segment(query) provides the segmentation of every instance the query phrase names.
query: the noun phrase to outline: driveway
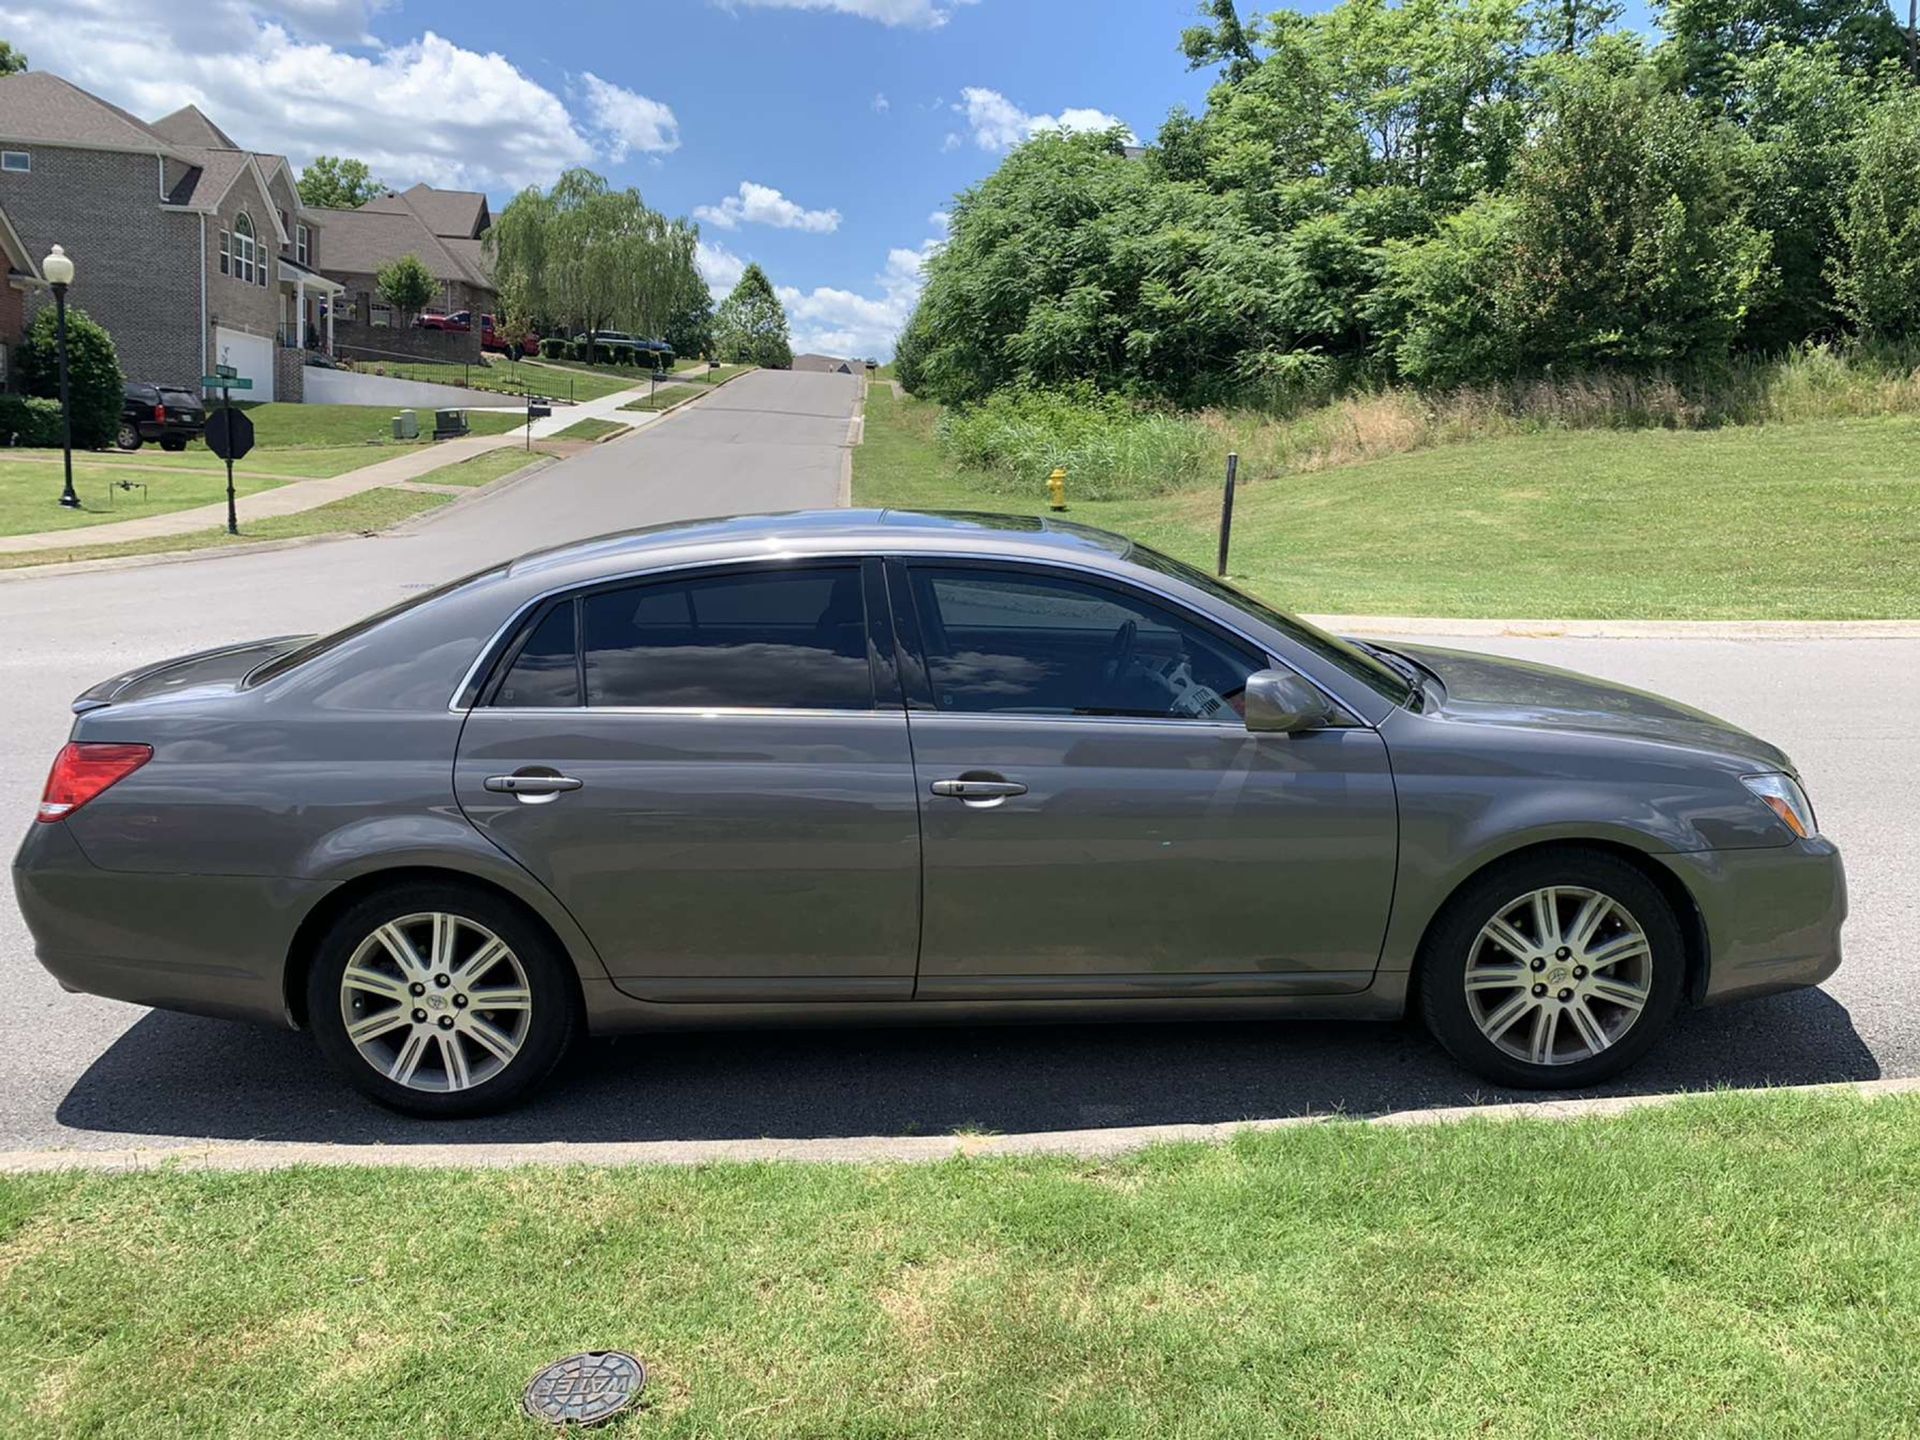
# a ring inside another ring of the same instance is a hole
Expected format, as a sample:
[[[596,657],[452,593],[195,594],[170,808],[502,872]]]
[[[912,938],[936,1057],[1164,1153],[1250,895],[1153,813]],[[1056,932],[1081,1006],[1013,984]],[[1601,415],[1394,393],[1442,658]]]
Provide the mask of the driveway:
[[[1506,1097],[1464,1076],[1413,1027],[1317,1023],[735,1033],[595,1042],[535,1104],[495,1120],[428,1126],[380,1113],[331,1080],[305,1036],[157,1013],[61,992],[35,963],[9,892],[0,908],[0,1150],[260,1139],[330,1141],[641,1140],[937,1134],[968,1126],[1004,1133],[1438,1106]],[[65,701],[95,680],[138,661],[249,636],[326,627],[391,602],[403,593],[538,545],[623,527],[701,515],[834,504],[857,381],[827,375],[748,375],[653,431],[593,450],[403,536],[104,573],[0,579],[0,814],[24,828],[66,724]],[[1846,849],[1854,900],[1847,964],[1823,990],[1686,1016],[1668,1042],[1611,1093],[1920,1075],[1920,987],[1909,937],[1920,931],[1920,830],[1908,808],[1914,715],[1920,712],[1920,641],[1536,641],[1468,642],[1658,689],[1776,738],[1800,761],[1823,825]]]

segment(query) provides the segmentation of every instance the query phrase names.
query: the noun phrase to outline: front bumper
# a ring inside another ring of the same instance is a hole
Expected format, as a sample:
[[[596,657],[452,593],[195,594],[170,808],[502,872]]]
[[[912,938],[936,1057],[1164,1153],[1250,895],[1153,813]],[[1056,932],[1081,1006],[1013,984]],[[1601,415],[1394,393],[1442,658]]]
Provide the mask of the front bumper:
[[[1695,900],[1705,932],[1707,962],[1704,983],[1696,985],[1695,998],[1707,1005],[1817,985],[1833,974],[1842,961],[1840,930],[1848,912],[1844,868],[1837,848],[1823,837],[1779,847],[1662,854],[1654,857],[1672,871]]]
[[[286,959],[301,920],[332,885],[322,882],[275,878],[105,871],[91,864],[65,824],[32,824],[13,867],[14,890],[41,964],[64,988],[158,1008],[290,1026],[284,986]]]

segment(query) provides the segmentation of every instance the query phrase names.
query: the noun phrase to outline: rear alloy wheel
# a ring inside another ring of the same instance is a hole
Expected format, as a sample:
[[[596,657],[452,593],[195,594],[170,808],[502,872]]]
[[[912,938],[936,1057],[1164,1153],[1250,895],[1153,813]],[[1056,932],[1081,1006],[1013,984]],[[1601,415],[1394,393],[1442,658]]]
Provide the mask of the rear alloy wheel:
[[[1459,1061],[1500,1084],[1530,1088],[1579,1087],[1617,1075],[1645,1054],[1668,1024],[1680,998],[1685,949],[1670,906],[1654,885],[1628,862],[1604,853],[1572,851],[1529,858],[1474,881],[1451,903],[1430,937],[1421,962],[1421,998],[1429,1028]]]
[[[136,426],[131,422],[123,421],[119,426],[116,437],[117,448],[126,451],[138,450],[143,442]]]
[[[567,1049],[578,1027],[575,994],[551,941],[513,907],[490,896],[456,887],[410,886],[366,900],[343,916],[324,941],[308,983],[308,1012],[317,1040],[353,1085],[389,1107],[422,1116],[449,1117],[486,1113],[509,1105],[545,1078]]]

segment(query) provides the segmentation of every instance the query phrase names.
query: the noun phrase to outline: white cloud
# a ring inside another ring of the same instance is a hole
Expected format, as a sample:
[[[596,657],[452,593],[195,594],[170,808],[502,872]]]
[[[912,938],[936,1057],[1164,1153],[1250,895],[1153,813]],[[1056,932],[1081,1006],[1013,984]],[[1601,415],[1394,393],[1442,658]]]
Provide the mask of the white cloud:
[[[719,243],[710,243],[703,239],[697,242],[695,260],[696,266],[716,302],[724,298],[739,282],[747,262]]]
[[[934,210],[928,217],[928,224],[943,237],[950,229],[951,223],[951,214],[943,210]]]
[[[581,76],[592,126],[604,139],[608,158],[619,163],[632,150],[650,154],[671,152],[680,146],[677,120],[669,106],[588,73]]]
[[[731,231],[743,223],[767,225],[774,228],[798,230],[810,233],[830,233],[838,228],[842,217],[837,210],[809,210],[788,199],[777,189],[752,182],[742,182],[736,194],[724,198],[718,205],[699,205],[693,209],[694,219]]]
[[[147,119],[193,102],[248,149],[287,154],[298,166],[319,152],[357,156],[388,182],[494,189],[550,182],[562,168],[593,161],[596,148],[559,99],[499,53],[472,51],[430,31],[410,41],[355,53],[300,37],[277,17],[293,12],[352,24],[368,10],[347,0],[204,0],[190,7],[153,6],[144,0],[79,0],[66,8],[0,0],[0,33],[31,55],[36,69],[51,71]]]
[[[875,21],[888,26],[935,28],[946,24],[958,7],[973,4],[978,0],[711,0],[724,9],[749,8],[790,9],[834,12]]]
[[[889,251],[885,268],[874,278],[878,294],[866,294],[833,287],[820,287],[804,292],[795,287],[778,287],[777,293],[788,313],[795,353],[815,352],[853,358],[890,356],[900,330],[911,316],[923,285],[922,266],[945,242],[931,237],[918,248],[898,247]]]
[[[890,102],[885,92],[877,92],[871,102],[871,109],[876,113],[886,113],[890,108]]]
[[[979,87],[964,87],[961,101],[950,108],[965,117],[975,145],[986,151],[1006,151],[1041,132],[1053,129],[1078,132],[1103,130],[1125,125],[1118,117],[1093,108],[1069,108],[1056,115],[1027,113],[998,91]],[[957,136],[949,134],[944,148],[953,149],[960,143]]]

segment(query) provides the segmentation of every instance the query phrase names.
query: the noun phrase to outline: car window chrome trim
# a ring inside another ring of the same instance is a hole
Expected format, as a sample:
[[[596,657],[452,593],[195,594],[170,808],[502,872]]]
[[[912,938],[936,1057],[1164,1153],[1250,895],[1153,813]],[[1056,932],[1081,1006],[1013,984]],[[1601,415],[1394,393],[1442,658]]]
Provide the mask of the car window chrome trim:
[[[470,715],[553,716],[617,715],[688,719],[728,719],[755,718],[852,720],[869,719],[892,720],[905,719],[905,707],[840,710],[812,708],[751,707],[583,706],[482,706],[469,711]]]
[[[786,568],[808,565],[859,564],[872,558],[890,560],[909,567],[918,562],[970,562],[985,567],[997,566],[1029,571],[1055,570],[1095,578],[1111,585],[1138,590],[1176,611],[1232,635],[1266,657],[1270,668],[1282,668],[1301,677],[1327,697],[1356,727],[1378,728],[1367,716],[1367,708],[1354,705],[1339,691],[1274,652],[1266,641],[1152,584],[1096,566],[1055,558],[1029,559],[962,550],[900,550],[889,547],[866,550],[785,552],[778,556],[756,555],[720,560],[702,559],[556,585],[524,601],[485,641],[450,696],[446,709],[464,715],[495,708],[477,706],[479,681],[501,657],[501,646],[533,612],[560,596],[576,596],[690,572]],[[562,707],[528,707],[532,711],[562,712]],[[755,713],[793,714],[798,712],[774,709]],[[1127,717],[1029,717],[1021,718],[1123,718]],[[579,707],[599,712],[611,707]],[[841,715],[867,712],[821,712]]]

